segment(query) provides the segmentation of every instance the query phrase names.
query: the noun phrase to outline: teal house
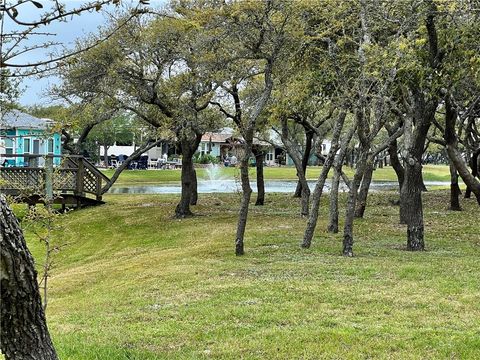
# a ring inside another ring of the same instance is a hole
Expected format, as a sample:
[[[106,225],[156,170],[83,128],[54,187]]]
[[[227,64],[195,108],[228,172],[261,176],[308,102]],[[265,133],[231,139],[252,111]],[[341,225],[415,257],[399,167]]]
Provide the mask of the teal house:
[[[31,167],[43,166],[45,158],[31,155],[61,155],[62,151],[61,146],[61,134],[52,130],[52,121],[48,119],[43,119],[35,117],[17,110],[10,110],[3,114],[0,120],[0,153],[2,156],[0,159],[0,165],[6,166]],[[54,165],[59,165],[61,160],[60,158],[54,158]],[[7,155],[22,155],[20,156],[10,157]]]

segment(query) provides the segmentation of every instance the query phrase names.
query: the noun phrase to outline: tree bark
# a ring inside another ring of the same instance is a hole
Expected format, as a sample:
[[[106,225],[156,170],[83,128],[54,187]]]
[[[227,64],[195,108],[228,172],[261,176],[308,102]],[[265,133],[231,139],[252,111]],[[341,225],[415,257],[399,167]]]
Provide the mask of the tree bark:
[[[312,148],[313,137],[314,133],[310,130],[306,130],[306,140],[304,153],[303,153],[301,166],[303,174],[306,178],[306,171]],[[297,198],[302,196],[302,183],[299,178],[295,192],[294,197],[298,197]]]
[[[338,204],[338,194],[341,174],[340,176],[340,171],[335,165],[334,172],[332,180],[332,185],[330,193],[329,216],[329,223],[327,227],[327,231],[331,233],[338,233],[339,229],[338,228],[339,217]]]
[[[361,184],[358,195],[358,199],[356,205],[354,216],[356,218],[363,218],[366,207],[368,194],[373,174],[374,166],[373,159],[368,159],[364,169],[363,177],[361,181]]]
[[[333,233],[338,233],[339,230],[338,225],[339,218],[338,201],[338,193],[340,181],[342,177],[342,172],[343,164],[347,155],[349,145],[355,131],[356,127],[352,126],[349,131],[346,135],[341,141],[340,150],[335,159],[334,166],[334,173],[332,181],[332,185],[330,194],[329,219],[329,223],[327,227],[327,231]],[[344,181],[348,186],[348,180],[345,175]]]
[[[399,158],[398,155],[398,145],[397,140],[395,140],[389,145],[388,150],[389,155],[390,159],[390,163],[396,174],[398,180],[399,186],[399,193],[402,187],[405,175],[405,170],[401,163]],[[389,130],[389,135],[391,135],[390,132]]]
[[[344,256],[353,257],[353,225],[355,212],[355,208],[358,194],[358,190],[361,181],[366,169],[366,161],[367,155],[365,149],[362,149],[360,152],[357,163],[355,174],[351,182],[347,204],[346,210],[344,230],[343,243],[343,248],[342,252]]]
[[[459,200],[459,196],[461,195],[461,191],[458,184],[458,178],[459,176],[457,171],[452,161],[450,159],[449,163],[449,167],[451,180],[450,191],[450,205],[449,210],[456,211],[461,211],[461,208]]]
[[[263,150],[258,148],[254,146],[252,150],[256,160],[256,170],[257,192],[257,197],[255,205],[260,206],[264,205],[265,195],[264,172],[264,162],[265,154]]]
[[[407,249],[413,251],[424,250],[424,230],[423,215],[422,190],[419,185],[419,179],[421,175],[422,167],[420,161],[409,161],[405,167],[405,177],[401,192],[401,209],[403,209],[403,213],[402,217],[405,221],[407,225]]]
[[[23,234],[17,219],[7,204],[4,196],[0,194],[0,224],[1,236],[0,240],[1,256],[0,280],[1,284],[1,351],[5,356],[6,360],[54,360],[58,359],[49,334],[43,309],[37,281],[37,273],[34,266],[34,260],[26,245]]]
[[[200,143],[202,134],[193,132],[193,136],[188,129],[184,129],[187,133],[181,135],[182,155],[182,164],[181,183],[182,187],[181,192],[181,198],[175,210],[175,218],[185,218],[193,215],[190,209],[190,207],[192,200],[192,196],[196,191],[196,173],[193,164],[193,156],[198,147],[199,143]]]
[[[191,194],[190,205],[197,205],[198,199],[198,189],[197,174],[195,169],[194,167],[193,170],[191,173],[192,178],[191,179]],[[193,163],[192,166],[193,167]]]
[[[301,185],[301,216],[309,216],[309,210],[310,196],[311,192],[306,178],[306,171],[303,167],[301,152],[297,143],[291,140],[290,138],[287,120],[286,118],[282,118],[282,125],[281,138],[284,145],[285,149],[294,163],[297,173],[298,181]],[[309,152],[310,154],[311,148],[311,143]]]
[[[235,254],[238,256],[244,255],[244,237],[248,215],[249,204],[251,196],[252,190],[250,186],[248,168],[252,145],[252,140],[250,139],[246,140],[245,149],[244,147],[245,153],[242,157],[240,164],[241,177],[242,193],[242,197],[237,228],[235,244]]]

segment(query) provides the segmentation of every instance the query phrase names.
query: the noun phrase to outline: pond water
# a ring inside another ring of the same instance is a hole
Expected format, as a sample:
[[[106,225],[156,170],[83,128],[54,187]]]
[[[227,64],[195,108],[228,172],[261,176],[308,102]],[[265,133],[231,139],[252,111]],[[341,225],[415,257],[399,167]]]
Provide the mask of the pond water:
[[[122,185],[112,187],[109,192],[115,194],[181,194],[181,183],[177,183],[138,185],[120,186]],[[241,191],[241,186],[240,182],[232,179],[224,179],[220,180],[198,180],[198,193],[232,193]],[[294,180],[270,180],[265,182],[265,192],[290,193],[295,191],[297,182]],[[379,181],[373,181],[369,191],[381,191],[398,190],[397,182]],[[449,184],[445,182],[425,182],[426,187],[447,185]],[[329,192],[331,184],[328,180],[324,188],[324,192]],[[309,188],[313,191],[316,181],[309,181]],[[256,192],[256,182],[252,180],[251,185],[253,191]],[[341,184],[340,191],[347,191],[345,184]]]
[[[199,178],[197,189],[199,193],[233,193],[241,191],[241,184],[239,179],[233,179],[222,174],[222,168],[217,165],[212,165],[205,170],[205,178]],[[175,183],[145,184],[141,185],[113,186],[108,193],[119,194],[181,194],[181,185],[179,181]],[[272,193],[292,193],[296,190],[297,180],[267,180],[265,183],[265,191]],[[397,182],[387,181],[372,181],[369,191],[382,191],[397,190],[398,186]],[[444,186],[450,184],[445,182],[425,182],[425,186]],[[324,187],[324,192],[330,192],[331,183],[328,179]],[[250,181],[253,192],[257,192],[256,181]],[[340,183],[340,191],[349,191],[344,183]],[[313,191],[316,181],[308,181],[309,187]]]

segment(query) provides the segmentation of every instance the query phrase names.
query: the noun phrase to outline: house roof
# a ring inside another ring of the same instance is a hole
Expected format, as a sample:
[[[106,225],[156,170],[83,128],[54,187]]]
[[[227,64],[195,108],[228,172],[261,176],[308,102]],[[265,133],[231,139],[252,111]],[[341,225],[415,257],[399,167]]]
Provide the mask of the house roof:
[[[11,128],[34,129],[38,129],[42,130],[48,128],[52,120],[38,118],[15,109],[14,110],[10,110],[3,114],[3,116],[1,119],[1,127],[6,128]]]
[[[228,139],[232,137],[232,134],[230,133],[216,133],[206,132],[202,137],[201,141],[205,142],[209,142],[211,140],[212,142],[219,143],[226,143]]]

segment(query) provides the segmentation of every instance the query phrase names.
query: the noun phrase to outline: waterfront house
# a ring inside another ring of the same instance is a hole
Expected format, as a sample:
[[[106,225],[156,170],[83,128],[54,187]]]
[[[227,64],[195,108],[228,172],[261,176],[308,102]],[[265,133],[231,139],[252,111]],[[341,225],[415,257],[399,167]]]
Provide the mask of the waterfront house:
[[[30,166],[32,167],[44,165],[44,159],[37,156],[33,157],[30,155],[61,155],[62,151],[61,146],[61,137],[60,133],[53,130],[53,122],[49,119],[38,118],[17,110],[9,110],[1,115],[0,120],[0,151],[3,155],[0,165],[9,166]],[[54,158],[54,165],[59,165],[61,160],[60,158]],[[8,155],[22,155],[14,157],[8,157]]]

